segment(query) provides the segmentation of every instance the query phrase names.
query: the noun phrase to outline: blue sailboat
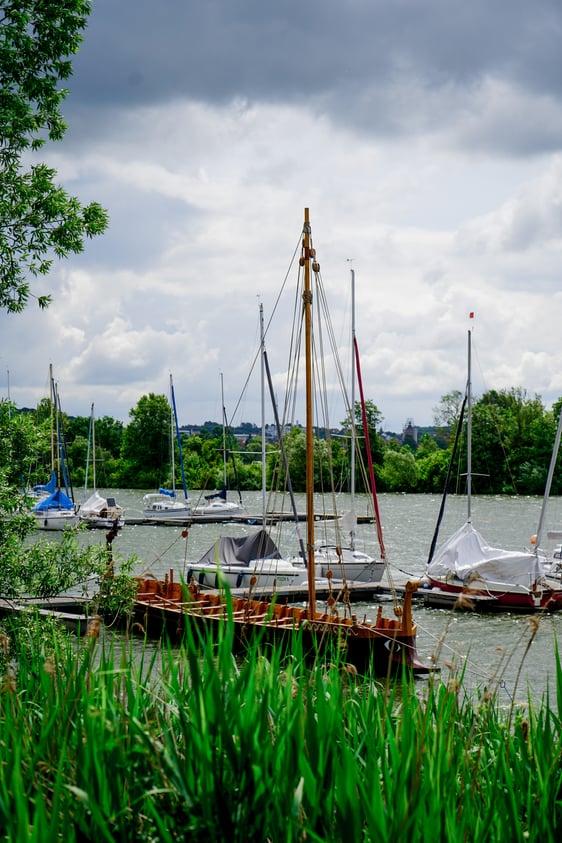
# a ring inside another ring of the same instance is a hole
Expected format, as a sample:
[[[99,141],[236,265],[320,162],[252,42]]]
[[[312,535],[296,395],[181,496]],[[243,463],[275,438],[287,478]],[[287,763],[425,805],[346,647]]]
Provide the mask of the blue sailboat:
[[[60,417],[60,401],[57,388],[54,383],[51,370],[50,376],[51,408],[54,406],[56,417],[57,453],[57,471],[53,465],[50,481],[42,488],[49,493],[46,497],[42,497],[37,504],[33,507],[32,512],[36,517],[36,525],[39,529],[48,530],[61,530],[73,527],[78,524],[78,516],[72,497],[72,493],[65,460],[65,454]],[[52,459],[54,463],[54,445],[52,451]],[[55,430],[52,426],[52,437]]]

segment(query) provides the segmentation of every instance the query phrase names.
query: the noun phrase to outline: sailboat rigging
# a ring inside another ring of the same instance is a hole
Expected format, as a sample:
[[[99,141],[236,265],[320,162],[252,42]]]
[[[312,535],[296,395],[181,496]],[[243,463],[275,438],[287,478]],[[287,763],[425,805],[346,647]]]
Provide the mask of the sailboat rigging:
[[[104,529],[122,527],[124,523],[123,508],[117,504],[114,497],[104,498],[98,491],[96,483],[96,449],[94,403],[91,407],[88,441],[84,490],[84,502],[80,505],[78,513],[81,522],[92,528]],[[87,497],[89,473],[90,449],[92,458],[92,493]]]
[[[247,597],[229,597],[224,591],[204,592],[192,581],[187,585],[176,582],[172,570],[164,581],[139,578],[135,615],[141,623],[159,622],[183,627],[187,621],[208,628],[231,622],[238,638],[248,642],[256,632],[260,637],[290,647],[298,637],[305,653],[333,655],[336,649],[348,663],[355,665],[362,672],[374,672],[382,675],[405,668],[413,672],[426,673],[431,669],[419,660],[416,650],[416,628],[412,618],[411,597],[418,583],[407,583],[403,604],[394,618],[384,618],[381,606],[374,622],[350,613],[349,607],[331,598],[321,612],[317,606],[315,579],[313,419],[312,304],[311,272],[318,278],[319,266],[312,243],[308,207],[305,211],[299,264],[303,271],[302,307],[304,322],[305,350],[306,429],[307,577],[308,600],[305,608],[279,602],[253,599],[251,589]]]
[[[43,498],[34,506],[32,511],[36,518],[36,525],[39,529],[56,531],[70,528],[76,526],[78,522],[78,517],[74,503],[72,489],[68,473],[66,458],[66,452],[63,433],[60,402],[58,388],[54,381],[51,364],[49,368],[50,392],[51,445],[51,482],[45,488],[52,488],[52,480],[54,475],[56,486],[53,491]]]
[[[381,545],[382,533],[377,530],[381,558],[377,559],[356,547],[356,529],[357,525],[356,494],[357,423],[355,416],[355,389],[360,370],[355,321],[355,271],[351,268],[351,380],[349,410],[351,441],[350,446],[350,509],[334,520],[324,520],[322,527],[325,534],[322,540],[316,542],[315,556],[318,577],[334,576],[346,581],[375,583],[380,581],[386,569]],[[349,545],[345,547],[340,538],[345,529],[349,534]],[[374,489],[374,476],[371,465],[370,476],[367,480],[368,488]],[[379,525],[378,503],[375,494],[375,523]],[[370,460],[370,445],[367,431],[364,437]],[[328,531],[335,532],[336,540],[328,541]],[[364,411],[364,399],[361,394],[360,406]],[[366,432],[368,428],[364,417],[363,426]]]
[[[539,555],[539,544],[551,476],[560,438],[558,432],[549,473],[539,525],[538,536],[534,552],[520,552],[491,547],[474,527],[472,521],[472,407],[471,352],[472,331],[468,330],[466,404],[467,416],[467,519],[464,525],[445,541],[437,552],[433,552],[438,537],[435,533],[426,572],[429,584],[434,592],[463,595],[486,601],[482,606],[488,610],[508,610],[529,611],[562,609],[562,586],[546,576],[543,561]],[[443,500],[440,512],[442,518],[444,506]]]
[[[184,467],[183,458],[172,374],[170,373],[169,379],[170,393],[170,446],[171,490],[161,487],[158,492],[145,494],[143,498],[144,505],[144,516],[152,521],[164,523],[170,522],[177,523],[186,523],[190,521],[191,511]],[[177,440],[184,500],[176,499],[175,460],[175,444]]]
[[[227,441],[226,441],[228,426],[224,401],[224,387],[223,372],[220,373],[221,389],[222,423],[222,459],[223,481],[220,491],[204,496],[205,503],[196,505],[192,511],[195,523],[204,520],[226,520],[240,517],[244,511],[241,496],[239,491],[239,503],[227,500]]]

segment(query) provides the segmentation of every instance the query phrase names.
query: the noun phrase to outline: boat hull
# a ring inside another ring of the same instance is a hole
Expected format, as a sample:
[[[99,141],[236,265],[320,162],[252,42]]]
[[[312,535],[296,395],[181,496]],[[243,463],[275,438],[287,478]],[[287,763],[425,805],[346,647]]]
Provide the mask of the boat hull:
[[[557,611],[562,610],[562,586],[554,582],[534,591],[518,585],[490,582],[467,585],[461,582],[456,583],[447,580],[428,576],[429,586],[450,595],[456,595],[460,598],[464,598],[466,602],[465,608],[472,608],[468,602],[472,597],[477,598],[473,608],[483,607],[488,611],[516,611],[524,613],[543,611]],[[462,607],[463,599],[458,605]]]
[[[228,502],[218,502],[207,505],[199,505],[193,508],[192,515],[198,522],[207,520],[214,521],[227,521],[234,518],[238,519],[244,516],[245,512],[242,506]]]
[[[134,613],[136,623],[140,625],[146,634],[159,635],[164,632],[174,640],[180,640],[188,624],[202,631],[216,633],[231,622],[237,644],[245,647],[253,641],[279,646],[291,653],[298,644],[306,658],[339,656],[344,664],[352,665],[359,673],[383,676],[399,673],[404,670],[417,675],[429,674],[433,669],[418,658],[416,651],[416,629],[407,616],[400,620],[383,618],[381,608],[375,624],[358,621],[356,617],[344,618],[316,612],[311,618],[306,609],[288,605],[237,598],[230,599],[219,593],[204,593],[193,583],[188,587],[178,583],[143,579],[138,581],[139,587]]]
[[[266,589],[275,589],[285,586],[300,585],[306,582],[306,568],[296,569],[292,566],[277,566],[268,561],[268,569],[258,563],[254,565],[231,565],[209,566],[193,564],[188,569],[187,578],[188,582],[193,578],[198,585],[209,588],[222,588],[226,585],[231,588],[251,588],[258,579],[260,586]]]
[[[62,510],[58,511],[47,511],[34,513],[36,517],[36,528],[48,531],[61,531],[67,529],[71,529],[79,524],[79,517],[75,512]]]

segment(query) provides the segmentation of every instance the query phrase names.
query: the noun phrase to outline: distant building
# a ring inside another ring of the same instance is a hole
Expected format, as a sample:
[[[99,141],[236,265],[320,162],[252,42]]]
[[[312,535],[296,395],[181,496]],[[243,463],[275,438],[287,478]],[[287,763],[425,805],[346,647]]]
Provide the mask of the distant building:
[[[416,448],[418,444],[419,427],[415,426],[412,419],[407,419],[402,432],[401,441],[402,444],[408,444]]]

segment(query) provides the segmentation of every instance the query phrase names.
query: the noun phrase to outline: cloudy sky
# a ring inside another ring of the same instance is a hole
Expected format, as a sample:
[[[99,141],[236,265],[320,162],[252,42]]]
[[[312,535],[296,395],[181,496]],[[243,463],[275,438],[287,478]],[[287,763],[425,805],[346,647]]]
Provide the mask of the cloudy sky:
[[[350,265],[356,273],[357,328],[366,394],[380,408],[386,429],[401,430],[407,418],[429,425],[441,395],[465,387],[467,314],[474,312],[475,390],[520,386],[549,405],[562,394],[562,11],[560,0],[293,0],[95,0],[64,108],[69,128],[63,141],[41,151],[68,190],[85,202],[95,199],[110,211],[111,227],[105,236],[88,243],[83,254],[57,265],[47,279],[34,282],[35,293],[52,292],[54,302],[45,314],[32,303],[24,315],[0,315],[0,396],[9,393],[19,406],[33,406],[48,390],[48,364],[52,361],[64,411],[86,415],[94,401],[97,413],[127,420],[129,409],[147,392],[167,393],[169,373],[173,372],[180,421],[197,423],[221,417],[220,377],[223,373],[226,411],[233,421],[259,421],[259,382],[240,398],[259,342],[258,304],[271,315],[301,231],[304,206],[309,207],[314,241],[337,335],[345,339],[349,328]],[[270,362],[279,379],[287,360],[287,318],[272,322],[267,341]]]

